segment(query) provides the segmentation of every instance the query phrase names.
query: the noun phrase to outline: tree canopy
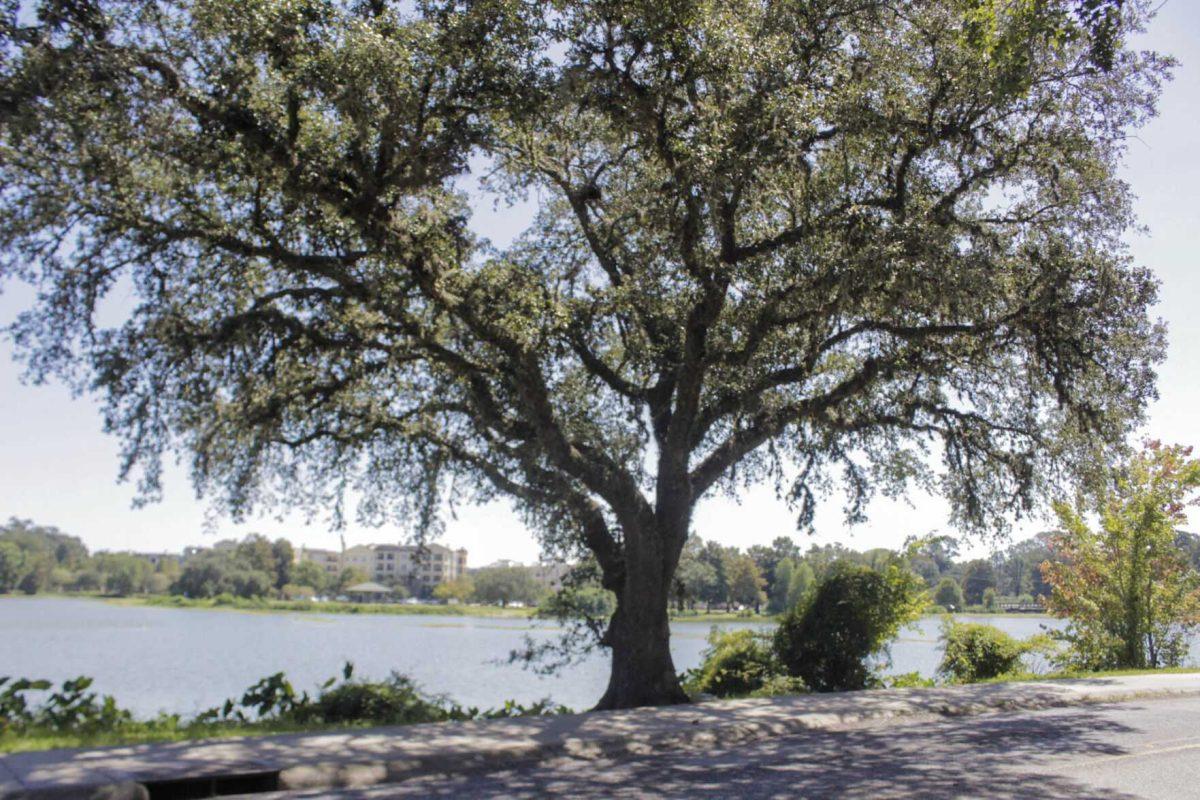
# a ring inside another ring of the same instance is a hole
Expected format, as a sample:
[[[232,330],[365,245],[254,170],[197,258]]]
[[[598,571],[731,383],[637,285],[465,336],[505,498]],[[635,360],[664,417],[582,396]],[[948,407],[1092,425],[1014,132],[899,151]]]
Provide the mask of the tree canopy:
[[[780,0],[771,2],[450,0],[41,0],[28,7],[6,0],[0,24],[0,277],[19,276],[39,287],[38,301],[11,328],[34,379],[59,374],[104,396],[106,426],[124,440],[122,471],[155,497],[165,451],[188,451],[196,487],[236,516],[272,504],[341,512],[351,489],[365,521],[397,520],[434,534],[445,500],[510,497],[550,550],[591,552],[619,602],[604,642],[614,649],[606,707],[683,700],[667,648],[666,602],[697,499],[744,482],[775,480],[807,526],[817,499],[837,479],[848,489],[847,517],[860,520],[873,492],[897,493],[915,482],[944,492],[960,525],[982,528],[1028,508],[1069,473],[1071,449],[1117,442],[1151,396],[1163,335],[1147,314],[1157,288],[1149,271],[1132,264],[1120,237],[1133,224],[1128,189],[1115,174],[1128,134],[1150,116],[1170,61],[1123,44],[1149,17],[1144,1]],[[538,200],[536,221],[513,245],[497,249],[471,230],[467,190]],[[137,298],[123,324],[102,325],[104,300],[115,294]]]

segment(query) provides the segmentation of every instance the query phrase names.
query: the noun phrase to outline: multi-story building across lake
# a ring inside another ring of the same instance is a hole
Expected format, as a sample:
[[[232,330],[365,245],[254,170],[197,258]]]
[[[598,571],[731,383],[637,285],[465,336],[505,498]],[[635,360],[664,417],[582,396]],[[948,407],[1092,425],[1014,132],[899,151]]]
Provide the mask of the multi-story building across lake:
[[[342,570],[342,556],[338,551],[301,546],[296,552],[296,562],[310,561],[319,565],[328,576],[337,576]]]
[[[340,553],[333,551],[301,547],[297,553],[297,561],[313,561],[330,574],[335,574],[346,568],[358,568],[373,581],[387,585],[401,584],[415,593],[424,594],[440,583],[451,581],[465,575],[467,571],[467,552],[464,548],[454,549],[438,544],[414,545],[388,544],[355,545]]]

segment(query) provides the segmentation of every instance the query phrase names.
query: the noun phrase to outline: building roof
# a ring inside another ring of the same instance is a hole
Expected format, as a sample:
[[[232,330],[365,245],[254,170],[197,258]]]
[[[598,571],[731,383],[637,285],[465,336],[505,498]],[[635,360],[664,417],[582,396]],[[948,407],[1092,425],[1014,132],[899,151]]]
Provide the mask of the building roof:
[[[344,591],[348,593],[367,593],[392,594],[393,590],[378,583],[368,581],[347,588]]]

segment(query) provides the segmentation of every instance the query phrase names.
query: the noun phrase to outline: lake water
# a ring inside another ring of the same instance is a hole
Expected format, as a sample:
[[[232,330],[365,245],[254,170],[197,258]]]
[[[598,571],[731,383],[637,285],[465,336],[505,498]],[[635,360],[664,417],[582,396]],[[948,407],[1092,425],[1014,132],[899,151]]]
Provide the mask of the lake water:
[[[556,635],[553,624],[525,620],[416,615],[266,614],[113,605],[98,601],[55,598],[0,599],[0,675],[63,679],[85,674],[96,678],[95,690],[116,696],[119,703],[144,716],[163,710],[191,714],[223,702],[267,674],[284,671],[298,689],[312,689],[327,678],[339,674],[344,661],[354,661],[358,677],[385,677],[392,669],[412,677],[428,692],[448,695],[464,705],[495,706],[510,698],[526,703],[546,697],[576,709],[586,709],[600,697],[607,679],[607,659],[599,653],[553,677],[541,677],[518,666],[501,663],[526,635],[542,640]],[[926,618],[905,630],[893,645],[890,673],[918,672],[931,676],[940,660],[937,618]],[[711,622],[677,622],[672,625],[672,650],[678,670],[697,666]],[[1062,623],[1046,617],[978,617],[1021,638]],[[721,623],[721,628],[755,627],[754,623]]]

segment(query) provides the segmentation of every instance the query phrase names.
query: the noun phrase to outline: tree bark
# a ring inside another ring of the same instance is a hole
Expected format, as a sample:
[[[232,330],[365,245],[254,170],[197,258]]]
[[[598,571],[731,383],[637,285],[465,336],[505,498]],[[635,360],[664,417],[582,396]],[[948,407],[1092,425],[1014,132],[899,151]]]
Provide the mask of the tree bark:
[[[677,559],[668,557],[662,539],[656,536],[627,536],[625,546],[639,551],[626,558],[624,580],[617,594],[617,606],[604,638],[604,644],[610,648],[612,662],[608,687],[595,708],[599,710],[678,704],[689,702],[679,680],[670,651],[669,606],[671,581]]]

